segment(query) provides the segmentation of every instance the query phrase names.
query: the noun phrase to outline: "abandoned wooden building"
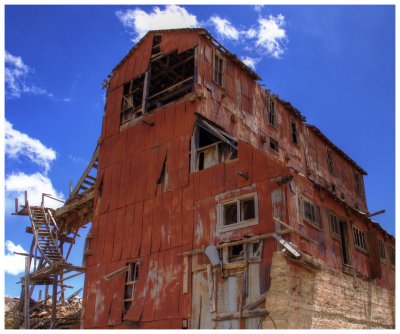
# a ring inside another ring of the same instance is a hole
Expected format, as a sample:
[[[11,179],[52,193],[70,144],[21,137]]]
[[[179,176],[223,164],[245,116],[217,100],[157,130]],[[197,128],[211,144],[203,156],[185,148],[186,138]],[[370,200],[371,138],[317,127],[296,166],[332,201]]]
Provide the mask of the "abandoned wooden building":
[[[149,31],[114,69],[105,83],[107,98],[97,153],[88,168],[96,161],[97,174],[90,188],[90,198],[75,200],[83,209],[72,213],[66,206],[56,211],[69,233],[91,220],[92,226],[85,245],[85,282],[81,328],[382,328],[394,328],[395,238],[373,221],[367,207],[363,178],[367,173],[315,126],[306,123],[306,118],[294,107],[258,84],[259,76],[225,48],[203,28]],[[88,169],[79,183],[88,175]]]

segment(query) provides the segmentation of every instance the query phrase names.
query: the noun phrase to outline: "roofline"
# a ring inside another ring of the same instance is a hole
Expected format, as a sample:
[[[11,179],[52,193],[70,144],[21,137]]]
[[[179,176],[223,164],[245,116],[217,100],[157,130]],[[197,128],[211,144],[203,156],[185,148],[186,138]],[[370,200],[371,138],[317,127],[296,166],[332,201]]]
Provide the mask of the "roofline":
[[[313,125],[309,124],[305,124],[308,128],[321,138],[333,149],[346,160],[354,167],[363,175],[368,175],[366,171],[362,168],[344,152],[325,136],[320,129]]]
[[[199,35],[204,37],[208,41],[215,47],[225,56],[230,59],[239,66],[241,70],[248,74],[250,78],[256,81],[261,80],[257,73],[256,73],[240,60],[237,56],[233,54],[220,43],[204,28],[181,28],[177,29],[153,30],[148,31],[128,52],[122,60],[115,66],[111,72],[112,73],[118,70],[127,59],[133,52],[137,47],[139,47],[148,36],[153,33],[177,32],[190,31],[195,32],[199,32]]]

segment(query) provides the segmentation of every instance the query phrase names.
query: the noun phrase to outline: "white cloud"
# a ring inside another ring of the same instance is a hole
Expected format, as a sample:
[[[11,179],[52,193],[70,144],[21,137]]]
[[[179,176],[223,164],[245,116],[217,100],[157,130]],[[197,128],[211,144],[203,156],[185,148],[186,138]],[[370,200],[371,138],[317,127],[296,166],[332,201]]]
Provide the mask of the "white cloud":
[[[27,253],[26,251],[20,244],[16,245],[10,240],[5,241],[5,251],[6,249],[5,255],[3,259],[4,260],[3,264],[5,272],[15,276],[20,274],[25,271],[25,257],[20,255],[14,254],[14,252]]]
[[[51,148],[49,148],[44,145],[37,139],[31,138],[26,134],[14,129],[12,124],[5,119],[5,153],[7,157],[13,159],[17,159],[21,156],[25,156],[38,165],[44,168],[46,173],[50,168],[52,160],[53,162],[56,158],[56,152]]]
[[[280,58],[284,52],[284,48],[283,43],[287,40],[286,33],[283,27],[285,24],[285,19],[283,15],[280,14],[275,17],[271,15],[267,18],[260,17],[258,21],[259,25],[258,32],[258,37],[256,43],[257,46],[262,46],[269,55],[275,58]]]
[[[45,175],[38,172],[29,175],[22,172],[18,173],[13,173],[6,176],[5,183],[6,197],[11,199],[18,197],[20,205],[24,203],[24,191],[27,191],[29,204],[37,206],[41,204],[42,198],[42,193],[48,194],[60,200],[65,200],[64,193],[56,191],[50,179]],[[57,208],[63,205],[62,203],[45,197],[45,207]]]
[[[256,65],[259,61],[259,59],[254,58],[247,56],[242,57],[241,59],[246,65],[254,70],[256,66]]]
[[[256,12],[261,12],[261,11],[264,6],[265,5],[254,5],[254,7],[253,7]]]
[[[5,81],[6,91],[7,97],[16,98],[20,98],[22,93],[26,93],[36,95],[46,95],[49,97],[53,97],[53,94],[49,92],[45,89],[29,83],[27,81],[28,74],[32,72],[32,69],[27,66],[23,61],[21,57],[15,56],[10,53],[6,50],[5,53]]]
[[[252,39],[250,38],[255,38],[257,34],[257,30],[253,29],[255,28],[250,28],[250,29],[243,31],[243,32],[247,38]]]
[[[225,38],[234,40],[238,40],[239,36],[239,31],[233,26],[231,22],[216,15],[210,18],[210,20],[214,25],[217,32],[221,37],[221,38]]]
[[[189,13],[185,8],[175,5],[166,5],[164,11],[158,7],[153,7],[152,11],[148,13],[140,9],[129,9],[124,11],[120,10],[116,12],[118,18],[124,26],[127,29],[134,34],[134,41],[137,41],[145,35],[150,30],[174,29],[198,27],[198,22],[196,16]]]

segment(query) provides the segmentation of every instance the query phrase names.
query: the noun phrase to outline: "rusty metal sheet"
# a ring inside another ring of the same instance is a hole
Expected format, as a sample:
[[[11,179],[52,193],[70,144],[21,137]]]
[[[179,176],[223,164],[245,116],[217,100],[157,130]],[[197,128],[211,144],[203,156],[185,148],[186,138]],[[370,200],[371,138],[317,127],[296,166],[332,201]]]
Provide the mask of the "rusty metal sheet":
[[[155,126],[153,125],[147,125],[147,127],[145,135],[143,139],[144,139],[144,149],[148,149],[153,147],[154,145],[155,130]],[[146,122],[150,124],[154,124],[155,120],[154,114],[150,114],[146,116]]]
[[[123,304],[124,294],[126,275],[122,274],[114,277],[111,281],[112,301],[111,310],[109,316],[108,325],[113,326],[117,326],[121,324],[123,308]],[[126,262],[127,261],[124,260],[116,262],[115,270],[116,269],[120,268],[126,265]]]
[[[171,248],[182,245],[182,193],[182,189],[178,189],[172,192],[171,215]]]
[[[147,164],[151,155],[150,151],[145,151],[140,154],[140,158],[139,167],[137,173],[138,174],[137,181],[133,186],[136,186],[136,195],[135,200],[136,202],[145,200],[146,194],[146,183],[147,181],[145,175],[147,174],[147,170],[148,168]]]
[[[106,234],[108,213],[104,213],[99,216],[99,223],[98,234],[95,236],[96,240],[96,249],[94,255],[94,259],[95,257],[94,263],[96,264],[100,263],[101,260],[103,256]]]
[[[213,176],[213,170],[212,168],[208,168],[206,169],[195,173],[195,176],[194,181],[195,179],[194,187],[195,201],[198,201],[206,198],[210,196],[211,196],[212,192]]]
[[[160,237],[161,235],[160,244],[160,250],[162,251],[171,248],[171,205],[172,199],[171,192],[164,193],[162,198],[160,208],[159,206],[160,211],[156,212],[156,217],[153,216],[153,221],[159,219],[160,225]]]
[[[166,191],[171,191],[177,188],[178,182],[179,171],[178,167],[179,163],[179,142],[180,144],[179,137],[178,138],[174,138],[169,144],[168,156],[166,168],[167,168],[168,176],[168,181],[166,189]]]
[[[125,207],[127,202],[128,196],[127,192],[128,190],[130,171],[132,159],[126,158],[124,159],[122,166],[120,182],[118,199],[117,208],[120,208]]]
[[[127,206],[125,212],[124,220],[123,239],[123,245],[121,258],[126,259],[130,258],[131,251],[132,245],[132,237],[134,229],[133,225],[134,221],[135,204],[130,204],[132,205]]]
[[[248,178],[241,176],[237,179],[239,180],[238,185],[240,187],[251,185],[253,182],[253,160],[252,153],[253,149],[250,144],[244,142],[239,139],[238,146],[239,173],[244,173]]]
[[[155,196],[157,188],[157,180],[159,176],[160,166],[158,163],[159,153],[159,149],[158,148],[154,148],[149,150],[148,151],[148,155],[147,166],[146,170],[143,170],[143,175],[141,175],[142,178],[146,178],[146,199],[149,199]]]
[[[179,99],[175,104],[175,111],[174,118],[175,116],[174,125],[174,137],[178,137],[186,133],[187,131],[185,122],[186,112],[185,103],[185,99]]]
[[[125,207],[119,209],[118,210],[117,208],[115,226],[114,237],[112,255],[112,261],[114,262],[120,260],[121,258],[124,242],[124,238],[125,216]]]
[[[85,286],[86,291],[84,295],[85,305],[85,316],[83,320],[84,328],[93,328],[93,321],[95,309],[96,285],[96,278],[98,274],[98,267],[97,265],[86,269]]]
[[[130,257],[134,259],[134,258],[138,258],[141,245],[142,224],[143,222],[143,202],[138,202],[135,206],[134,216],[133,223],[133,232],[131,236],[130,237],[132,238],[131,251]]]
[[[237,160],[235,161],[229,162],[225,164],[225,191],[229,191],[237,188],[238,184],[238,177],[239,179],[238,172],[238,162]]]
[[[183,135],[179,137],[179,158],[177,166],[178,170],[178,172],[177,187],[181,188],[186,186],[188,184],[190,171],[189,160],[189,150],[190,136],[188,135]]]
[[[109,199],[109,210],[115,210],[117,207],[118,202],[118,198],[120,182],[122,166],[121,162],[114,164],[111,168],[112,179],[111,180],[111,187]]]
[[[86,261],[86,266],[87,268],[94,265],[94,254],[96,253],[97,243],[99,235],[99,215],[98,217],[97,215],[93,217],[92,222],[92,226],[89,232],[89,234],[93,235],[95,237],[89,241],[89,248],[93,253],[93,255],[89,256],[87,256]]]
[[[141,318],[141,321],[145,322],[148,321],[153,321],[155,317],[156,304],[158,292],[157,287],[158,287],[157,282],[157,278],[159,273],[158,266],[158,253],[150,255],[149,260],[147,277],[146,282],[146,291],[149,293],[146,293],[144,302],[143,303],[143,310]]]
[[[188,251],[192,249],[193,237],[193,228],[194,212],[193,205],[194,207],[193,198],[193,188],[190,181],[189,186],[183,189],[182,214],[183,227],[182,230],[182,236],[183,238],[182,243],[184,247],[184,251]]]
[[[114,245],[114,235],[115,225],[116,215],[116,211],[114,210],[115,211],[110,211],[107,215],[106,227],[105,232],[106,233],[104,245],[104,249],[103,256],[100,261],[100,263],[110,263],[112,258],[113,251]]]
[[[98,269],[97,275],[95,279],[95,284],[96,288],[95,295],[95,300],[93,320],[93,328],[101,328],[101,325],[104,321],[104,317],[107,317],[107,314],[105,314],[105,300],[107,292],[105,289],[105,282],[103,276],[107,274],[107,265],[100,265]]]
[[[153,219],[153,199],[149,199],[151,200],[147,200],[144,202],[143,213],[143,224],[141,238],[140,256],[146,256],[150,254],[152,242]],[[156,230],[155,233],[159,233]]]
[[[161,35],[162,37],[160,45],[160,51],[162,54],[166,54],[170,52],[171,50],[171,34],[166,33]]]
[[[162,219],[164,218],[159,215],[164,211],[162,210],[163,202],[162,204],[163,198],[162,196],[157,196],[159,197],[154,198],[153,209],[152,227],[152,231],[154,231],[154,233],[152,233],[151,244],[151,253],[154,253],[159,252],[161,245],[161,229],[163,224]]]
[[[268,178],[268,165],[266,153],[256,149],[254,149],[252,154],[253,158],[253,182],[256,182],[263,181]]]
[[[223,193],[225,190],[225,164],[221,163],[212,168],[213,173],[212,178],[212,195],[217,195],[215,194]]]
[[[198,43],[199,36],[197,32],[191,32],[187,32],[179,33],[179,35],[178,54],[184,51],[192,48],[196,46]]]

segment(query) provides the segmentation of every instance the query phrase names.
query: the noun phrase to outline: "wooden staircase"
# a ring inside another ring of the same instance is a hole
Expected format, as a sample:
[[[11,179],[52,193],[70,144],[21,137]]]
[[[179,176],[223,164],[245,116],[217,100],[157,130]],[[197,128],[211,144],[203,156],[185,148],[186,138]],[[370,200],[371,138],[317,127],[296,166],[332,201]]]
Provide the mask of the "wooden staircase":
[[[52,215],[51,209],[39,206],[28,206],[28,210],[30,218],[36,245],[41,254],[45,260],[49,265],[56,263],[67,263],[63,256],[58,246],[58,229],[57,224]]]

